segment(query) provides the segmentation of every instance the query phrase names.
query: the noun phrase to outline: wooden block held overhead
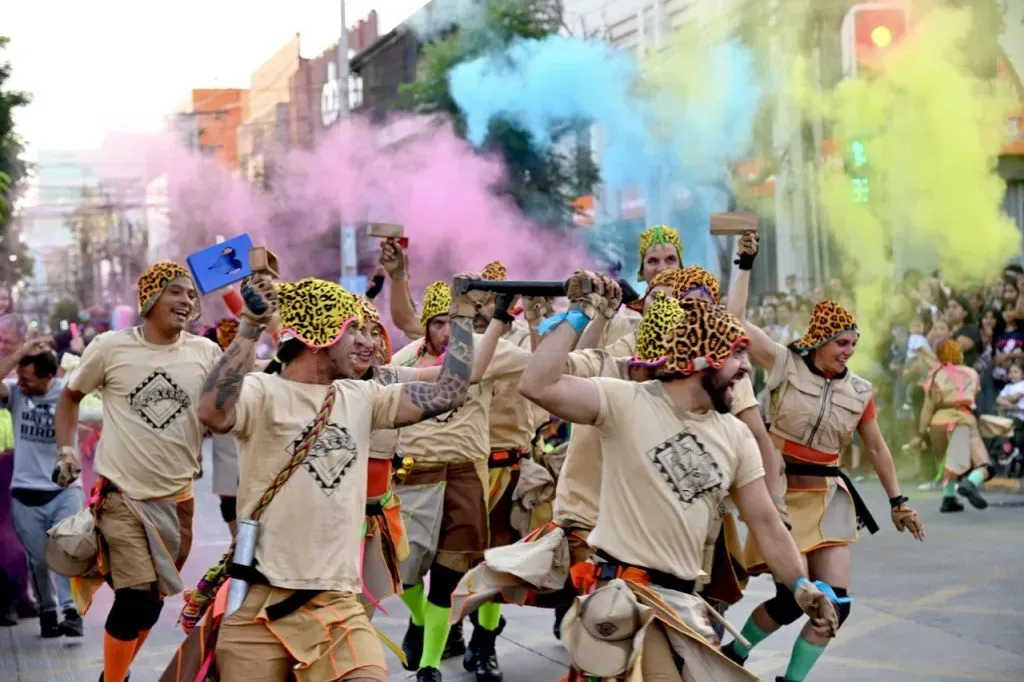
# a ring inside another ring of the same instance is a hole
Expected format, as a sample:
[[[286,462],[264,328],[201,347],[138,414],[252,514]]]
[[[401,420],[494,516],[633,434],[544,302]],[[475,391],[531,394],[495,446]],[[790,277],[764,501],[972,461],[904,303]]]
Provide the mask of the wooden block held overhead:
[[[741,235],[748,232],[758,232],[758,217],[756,213],[750,212],[718,212],[710,214],[710,235]]]

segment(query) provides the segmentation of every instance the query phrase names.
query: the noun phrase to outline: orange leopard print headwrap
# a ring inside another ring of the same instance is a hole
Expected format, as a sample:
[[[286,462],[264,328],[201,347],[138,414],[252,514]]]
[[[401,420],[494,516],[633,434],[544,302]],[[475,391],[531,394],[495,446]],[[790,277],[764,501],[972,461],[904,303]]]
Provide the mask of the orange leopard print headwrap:
[[[710,297],[712,303],[719,304],[721,296],[721,288],[718,279],[710,272],[698,265],[691,265],[681,270],[681,275],[677,282],[674,293],[677,299],[686,298],[702,291]]]
[[[851,331],[857,332],[856,320],[852,314],[839,304],[833,301],[828,300],[818,303],[813,310],[810,322],[806,333],[799,339],[791,344],[791,348],[801,355],[805,355],[812,351],[825,345],[842,334]]]
[[[367,298],[360,296],[359,301],[362,311],[363,321],[375,343],[375,354],[380,364],[385,365],[390,363],[392,358],[392,348],[388,332],[381,322],[379,312],[375,305]]]
[[[216,324],[216,336],[218,345],[223,349],[227,349],[236,337],[239,327],[239,321],[234,318],[226,318],[219,320]]]
[[[481,273],[481,279],[492,281],[505,281],[507,278],[507,269],[500,261],[495,260],[485,266]]]

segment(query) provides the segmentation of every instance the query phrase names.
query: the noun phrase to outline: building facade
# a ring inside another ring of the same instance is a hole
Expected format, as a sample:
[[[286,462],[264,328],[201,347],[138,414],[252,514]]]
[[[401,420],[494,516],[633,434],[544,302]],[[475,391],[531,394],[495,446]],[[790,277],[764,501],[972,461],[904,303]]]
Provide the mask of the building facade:
[[[189,95],[187,108],[176,115],[178,129],[185,140],[187,147],[214,157],[225,167],[231,170],[237,169],[239,164],[238,138],[248,92],[244,89],[226,88],[224,89],[193,89]]]

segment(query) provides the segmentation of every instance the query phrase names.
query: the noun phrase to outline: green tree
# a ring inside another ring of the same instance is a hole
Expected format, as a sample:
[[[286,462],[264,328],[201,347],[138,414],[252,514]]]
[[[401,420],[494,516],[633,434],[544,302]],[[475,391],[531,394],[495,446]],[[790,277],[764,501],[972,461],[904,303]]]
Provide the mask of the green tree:
[[[479,56],[496,45],[507,45],[518,39],[538,39],[556,33],[562,26],[561,3],[556,0],[536,0],[529,2],[506,0],[492,0],[486,5],[484,26],[461,29],[423,47],[416,82],[401,85],[399,107],[419,113],[445,115],[451,118],[457,135],[465,136],[465,121],[449,91],[448,72],[459,63]],[[575,211],[572,201],[579,196],[591,193],[598,179],[598,171],[586,143],[566,152],[552,148],[540,149],[532,144],[528,133],[510,122],[498,120],[492,123],[483,149],[499,156],[508,168],[508,179],[494,190],[513,199],[521,210],[539,222],[556,225],[570,224]],[[552,139],[556,140],[574,131],[568,123],[563,130],[553,131]]]
[[[49,322],[51,330],[56,331],[60,329],[60,322],[65,321],[71,323],[75,323],[79,322],[79,306],[76,301],[69,299],[61,299],[56,304],[53,309]]]
[[[0,255],[0,274],[7,283],[14,283],[32,275],[33,263],[24,246],[15,236],[12,229],[14,222],[14,203],[20,189],[20,184],[28,172],[27,166],[20,157],[25,147],[15,130],[13,118],[15,110],[28,104],[30,100],[28,93],[10,90],[7,84],[13,69],[8,61],[0,61]],[[0,35],[0,50],[5,49],[10,39]]]

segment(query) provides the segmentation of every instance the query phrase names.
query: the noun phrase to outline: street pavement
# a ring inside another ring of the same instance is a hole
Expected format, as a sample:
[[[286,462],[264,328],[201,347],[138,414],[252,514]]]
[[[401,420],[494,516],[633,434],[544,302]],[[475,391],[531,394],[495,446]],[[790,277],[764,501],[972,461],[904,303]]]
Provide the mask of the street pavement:
[[[957,515],[939,515],[937,494],[917,492],[911,484],[905,487],[926,523],[928,538],[923,544],[895,531],[889,522],[885,494],[874,480],[859,485],[883,530],[855,545],[851,592],[855,600],[850,618],[809,679],[854,682],[965,680],[1024,681],[1024,496],[990,493],[991,507],[983,513],[970,509]],[[23,621],[16,627],[0,628],[0,682],[95,682],[101,672],[103,623],[113,595],[105,588],[86,617],[86,637],[79,639],[42,640],[38,635],[38,621]],[[535,608],[505,608],[508,626],[499,641],[498,654],[508,682],[554,682],[566,673],[567,654],[551,634],[552,613]],[[197,482],[196,544],[184,572],[185,584],[194,585],[202,573],[219,558],[229,540],[210,487],[211,466],[207,452],[205,477]],[[161,619],[131,670],[132,682],[156,682],[183,635],[174,625],[182,602],[179,596],[168,600]],[[748,668],[769,682],[783,673],[799,625],[784,629],[753,650]],[[753,579],[743,601],[729,611],[728,618],[738,629],[758,602],[774,594],[769,578]],[[385,613],[378,613],[373,622],[396,643],[401,640],[408,615],[398,598],[384,602]],[[443,670],[447,682],[471,682],[474,677],[462,670],[460,661],[446,661]],[[412,679],[389,652],[390,680]]]

